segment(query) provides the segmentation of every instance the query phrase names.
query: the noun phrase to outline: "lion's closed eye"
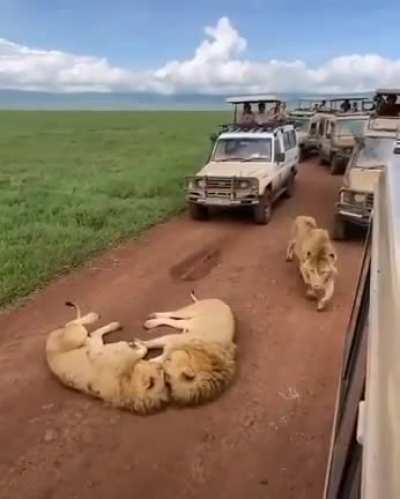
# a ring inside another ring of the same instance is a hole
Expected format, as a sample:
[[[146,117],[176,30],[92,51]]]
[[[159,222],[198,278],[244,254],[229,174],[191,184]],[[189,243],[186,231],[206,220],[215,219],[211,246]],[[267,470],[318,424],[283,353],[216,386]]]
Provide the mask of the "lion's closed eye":
[[[181,376],[184,380],[190,382],[194,380],[195,378],[195,373],[190,369],[184,369],[186,370],[182,371]]]

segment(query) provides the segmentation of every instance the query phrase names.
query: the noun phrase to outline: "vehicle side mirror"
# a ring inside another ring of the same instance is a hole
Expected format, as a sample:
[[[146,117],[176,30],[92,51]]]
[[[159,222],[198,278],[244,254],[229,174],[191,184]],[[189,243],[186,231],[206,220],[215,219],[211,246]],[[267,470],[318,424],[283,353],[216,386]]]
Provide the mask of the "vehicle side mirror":
[[[211,139],[209,140],[213,143],[217,140],[218,136],[218,134],[214,133],[212,133],[209,138]]]
[[[281,152],[277,153],[276,152],[275,159],[278,164],[279,163],[284,162],[285,160],[285,153]]]

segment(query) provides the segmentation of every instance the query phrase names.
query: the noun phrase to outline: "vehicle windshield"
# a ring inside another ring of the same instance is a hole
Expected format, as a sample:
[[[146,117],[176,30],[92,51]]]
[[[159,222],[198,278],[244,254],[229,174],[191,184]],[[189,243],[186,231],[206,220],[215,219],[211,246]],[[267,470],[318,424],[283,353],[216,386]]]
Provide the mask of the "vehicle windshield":
[[[310,120],[311,119],[305,118],[296,118],[295,121],[294,125],[297,131],[307,131]]]
[[[365,126],[366,120],[354,119],[348,119],[346,120],[338,120],[336,126],[336,132],[335,132],[337,136],[344,135],[362,136]]]
[[[361,168],[376,168],[380,167],[387,162],[388,158],[391,156],[393,147],[393,138],[365,138],[363,142],[363,146],[358,152],[356,160],[353,165],[353,166]]]
[[[218,140],[213,153],[213,160],[218,162],[229,161],[257,161],[270,162],[272,157],[272,140],[269,138],[231,138],[227,139],[222,139]]]

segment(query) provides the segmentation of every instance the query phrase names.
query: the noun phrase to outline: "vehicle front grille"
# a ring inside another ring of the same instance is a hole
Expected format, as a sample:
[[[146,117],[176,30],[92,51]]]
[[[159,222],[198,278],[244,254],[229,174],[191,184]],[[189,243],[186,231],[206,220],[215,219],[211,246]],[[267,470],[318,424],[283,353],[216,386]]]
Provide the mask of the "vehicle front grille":
[[[233,196],[234,186],[234,178],[218,177],[205,177],[206,185],[206,189],[207,197],[212,198],[221,198],[228,199]]]
[[[368,193],[366,201],[366,204],[367,208],[372,209],[373,207],[374,198],[374,194],[372,193]]]
[[[205,178],[206,182],[206,186],[207,190],[227,190],[232,191],[233,189],[233,179],[231,178],[217,177],[207,177]]]

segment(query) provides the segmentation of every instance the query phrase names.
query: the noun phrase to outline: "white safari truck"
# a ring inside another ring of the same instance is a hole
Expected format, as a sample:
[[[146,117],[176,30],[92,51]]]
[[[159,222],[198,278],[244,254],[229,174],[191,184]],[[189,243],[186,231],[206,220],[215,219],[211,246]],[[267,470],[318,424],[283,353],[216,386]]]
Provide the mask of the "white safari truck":
[[[353,226],[367,227],[370,222],[374,199],[374,189],[380,173],[391,157],[393,148],[393,141],[400,139],[400,88],[391,90],[377,90],[375,98],[376,103],[382,102],[384,104],[378,105],[374,113],[366,123],[363,136],[358,139],[344,176],[343,184],[339,192],[339,197],[336,205],[334,225],[334,239],[346,239]],[[399,106],[396,113],[396,103],[391,111],[386,102],[390,96],[399,101]]]
[[[254,220],[258,224],[267,224],[271,217],[273,202],[283,194],[289,197],[293,194],[299,156],[295,127],[277,114],[281,103],[278,99],[267,96],[230,97],[227,102],[234,104],[234,119],[232,124],[223,126],[222,131],[213,138],[213,146],[207,164],[201,168],[197,174],[187,180],[187,200],[190,213],[193,219],[205,219],[209,216],[210,208],[220,207],[227,208],[251,208]],[[257,115],[254,115],[254,121],[248,120],[245,124],[241,124],[237,107],[244,104],[258,106],[261,102],[266,108],[266,120],[262,123],[256,123]],[[268,110],[269,106],[275,111]]]
[[[360,277],[351,316],[349,321],[341,371],[325,485],[324,499],[400,499],[400,308],[399,304],[400,290],[400,149],[398,141],[392,141],[392,149],[384,169],[379,172],[374,193],[374,209],[372,227],[368,235]]]

